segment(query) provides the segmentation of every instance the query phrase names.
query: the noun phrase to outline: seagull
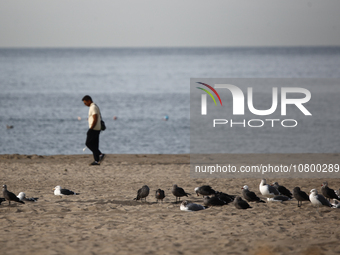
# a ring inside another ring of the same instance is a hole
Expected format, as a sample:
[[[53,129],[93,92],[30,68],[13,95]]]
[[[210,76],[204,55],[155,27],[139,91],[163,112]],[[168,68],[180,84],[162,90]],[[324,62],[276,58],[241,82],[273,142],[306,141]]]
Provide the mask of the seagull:
[[[335,190],[335,192],[339,197],[340,195],[340,188],[339,190]]]
[[[145,184],[142,188],[137,191],[137,197],[133,200],[139,200],[144,201],[141,199],[145,198],[144,199],[146,203],[146,198],[149,194],[149,187],[146,185]]]
[[[242,194],[245,199],[249,202],[260,202],[265,203],[265,201],[261,200],[254,192],[250,191],[249,190],[248,186],[246,185],[245,184],[242,188]]]
[[[221,200],[223,200],[227,204],[234,201],[235,196],[226,194],[227,193],[220,192],[216,192],[215,196],[219,198]]]
[[[237,209],[243,209],[252,208],[247,202],[243,200],[240,196],[236,196],[236,197],[233,203]]]
[[[340,204],[338,200],[334,199],[333,198],[334,203],[332,204],[332,208],[340,208]]]
[[[204,196],[215,195],[216,191],[211,188],[211,186],[207,185],[203,185],[205,186],[197,187],[196,186],[195,191],[197,195],[198,197],[200,193],[204,198]]]
[[[310,192],[309,198],[312,204],[318,207],[322,205],[330,207],[332,207],[332,205],[323,195],[319,195],[316,189],[312,189]]]
[[[0,198],[0,206],[2,202],[7,200],[4,199],[6,198]]]
[[[292,199],[286,196],[282,195],[278,195],[276,196],[272,197],[274,198],[267,198],[267,201],[282,202],[292,200]]]
[[[340,200],[340,197],[336,194],[334,190],[328,187],[328,182],[326,181],[324,182],[323,182],[321,186],[322,186],[321,191],[324,197],[325,196],[330,202],[330,199],[335,199]]]
[[[207,196],[203,198],[203,202],[205,206],[222,206],[227,204],[226,202],[222,200],[218,197],[211,197]]]
[[[22,201],[33,202],[37,202],[38,198],[32,198],[34,197],[30,198],[26,198],[26,196],[24,192],[20,192],[17,197]]]
[[[180,210],[185,211],[195,211],[204,210],[205,208],[204,206],[197,204],[186,201],[183,201],[180,206]]]
[[[267,184],[266,183],[266,179],[262,179],[260,185],[259,184],[259,189],[262,195],[268,198],[273,198],[275,195],[279,195],[279,191],[274,187]]]
[[[281,194],[290,198],[291,200],[292,198],[292,193],[285,187],[278,184],[278,182],[274,182],[273,185]]]
[[[183,189],[184,188],[178,187],[175,183],[172,188],[172,193],[176,198],[176,204],[177,202],[177,198],[178,196],[180,202],[180,197],[186,196],[189,197],[187,196],[191,194],[185,192]]]
[[[53,189],[54,191],[54,195],[58,196],[69,195],[78,195],[80,194],[67,189],[62,189],[61,186],[57,185],[59,186],[57,186]]]
[[[300,187],[295,187],[293,190],[293,195],[296,200],[298,200],[298,206],[299,208],[302,204],[302,201],[310,201],[309,197],[305,192],[300,190]],[[301,205],[300,203],[301,201]]]
[[[3,195],[5,199],[9,202],[9,206],[11,201],[20,202],[18,203],[26,204],[18,198],[15,194],[7,190],[7,185],[5,185],[7,184],[3,185]]]
[[[165,195],[164,190],[159,189],[157,190],[156,191],[155,196],[157,200],[157,203],[159,199],[160,200],[163,202],[164,197],[165,199]]]

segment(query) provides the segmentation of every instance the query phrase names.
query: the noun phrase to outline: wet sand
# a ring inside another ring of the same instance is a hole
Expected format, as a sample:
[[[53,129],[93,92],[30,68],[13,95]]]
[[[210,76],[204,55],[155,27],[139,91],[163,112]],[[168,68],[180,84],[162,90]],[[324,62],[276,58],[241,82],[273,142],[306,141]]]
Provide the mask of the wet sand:
[[[0,174],[1,184],[7,184],[9,190],[16,194],[22,191],[29,197],[39,197],[38,202],[22,204],[3,202],[0,206],[0,254],[340,254],[340,209],[322,207],[317,210],[308,202],[304,202],[301,208],[297,208],[297,201],[262,203],[250,203],[253,208],[246,210],[238,210],[231,204],[221,207],[213,207],[197,212],[188,212],[180,211],[179,204],[175,204],[175,198],[171,193],[172,184],[176,184],[192,195],[185,199],[202,204],[202,197],[194,195],[194,188],[203,185],[210,185],[216,190],[235,195],[241,195],[241,187],[246,184],[259,196],[263,198],[259,192],[260,179],[190,179],[189,155],[108,155],[101,166],[88,166],[92,159],[90,155],[62,155],[54,156],[0,155]],[[296,186],[307,192],[316,187],[320,193],[322,179],[268,179],[268,184],[277,181],[291,190]],[[57,185],[79,192],[79,196],[55,197],[52,189]],[[134,200],[136,193],[145,184],[151,188],[146,204]],[[158,188],[164,189],[166,197],[163,203],[157,203],[154,194]],[[340,189],[340,179],[328,179],[330,188]],[[299,154],[299,160],[304,163],[310,155]],[[243,158],[241,154],[233,156]]]

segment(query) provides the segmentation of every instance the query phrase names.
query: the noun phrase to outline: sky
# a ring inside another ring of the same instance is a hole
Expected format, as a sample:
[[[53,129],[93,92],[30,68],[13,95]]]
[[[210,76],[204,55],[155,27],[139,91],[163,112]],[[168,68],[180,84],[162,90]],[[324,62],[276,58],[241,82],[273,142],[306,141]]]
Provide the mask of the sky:
[[[228,47],[259,46],[340,46],[340,0],[334,0],[164,0],[0,0],[0,47],[133,47]]]

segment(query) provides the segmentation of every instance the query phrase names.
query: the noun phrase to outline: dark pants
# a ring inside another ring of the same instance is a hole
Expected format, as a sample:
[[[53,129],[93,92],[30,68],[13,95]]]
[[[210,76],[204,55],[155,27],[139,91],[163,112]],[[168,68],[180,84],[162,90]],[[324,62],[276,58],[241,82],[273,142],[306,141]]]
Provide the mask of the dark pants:
[[[102,154],[100,150],[99,149],[99,136],[100,132],[99,130],[95,130],[89,129],[87,133],[86,146],[92,151],[93,155],[95,161],[99,162],[99,155]]]

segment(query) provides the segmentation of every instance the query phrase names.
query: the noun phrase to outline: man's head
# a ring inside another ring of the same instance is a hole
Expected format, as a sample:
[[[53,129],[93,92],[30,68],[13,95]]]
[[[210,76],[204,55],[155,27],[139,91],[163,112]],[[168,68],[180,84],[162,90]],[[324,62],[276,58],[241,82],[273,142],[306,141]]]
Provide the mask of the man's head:
[[[89,107],[93,101],[92,102],[92,98],[88,95],[87,95],[83,97],[82,101],[83,101],[85,105]]]

